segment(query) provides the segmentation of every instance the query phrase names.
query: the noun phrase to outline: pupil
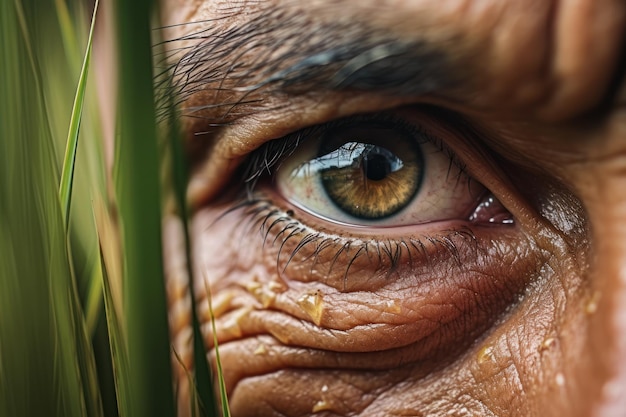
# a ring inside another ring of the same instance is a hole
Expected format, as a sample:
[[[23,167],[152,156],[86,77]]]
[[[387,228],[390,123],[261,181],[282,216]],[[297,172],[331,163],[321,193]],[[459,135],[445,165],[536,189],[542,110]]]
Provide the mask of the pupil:
[[[379,154],[369,154],[364,157],[363,162],[363,169],[365,176],[370,180],[377,181],[384,180],[391,171],[391,165],[389,160],[386,156]]]

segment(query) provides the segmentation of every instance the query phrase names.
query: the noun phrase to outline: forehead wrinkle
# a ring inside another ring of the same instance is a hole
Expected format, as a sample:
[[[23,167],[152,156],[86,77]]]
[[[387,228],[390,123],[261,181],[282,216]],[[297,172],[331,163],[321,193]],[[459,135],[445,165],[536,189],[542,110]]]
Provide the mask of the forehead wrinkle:
[[[263,108],[263,97],[269,95],[298,95],[313,91],[371,90],[387,94],[415,95],[433,92],[451,85],[454,78],[447,65],[444,53],[421,40],[398,38],[371,27],[362,19],[327,21],[315,20],[315,13],[278,6],[259,8],[242,16],[242,10],[223,13],[210,27],[166,41],[170,52],[170,64],[157,80],[158,88],[180,107],[183,115],[203,118],[214,124],[226,123],[241,116]]]

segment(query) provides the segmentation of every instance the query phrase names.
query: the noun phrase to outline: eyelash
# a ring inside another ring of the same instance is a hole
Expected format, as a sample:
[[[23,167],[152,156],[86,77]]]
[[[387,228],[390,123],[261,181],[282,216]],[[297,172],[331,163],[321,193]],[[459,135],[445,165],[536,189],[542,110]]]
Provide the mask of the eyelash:
[[[379,259],[375,270],[387,269],[387,275],[393,273],[403,259],[408,258],[409,268],[431,264],[433,256],[443,250],[447,258],[454,260],[454,265],[459,266],[463,264],[456,240],[462,238],[462,244],[469,245],[475,250],[477,246],[477,237],[469,227],[463,226],[456,229],[443,230],[436,236],[432,235],[395,239],[380,240],[343,237],[327,233],[323,230],[315,231],[293,217],[294,213],[290,210],[280,210],[269,198],[259,195],[253,199],[245,198],[230,209],[224,215],[241,210],[246,220],[239,225],[245,228],[245,234],[257,229],[261,235],[264,249],[268,244],[272,245],[279,244],[276,256],[276,269],[283,273],[302,250],[309,245],[316,245],[301,262],[311,261],[311,269],[315,266],[322,251],[334,246],[338,248],[332,258],[331,265],[327,273],[330,274],[337,260],[342,253],[353,249],[354,254],[347,263],[344,273],[344,280],[346,279],[350,269],[355,260],[364,254],[369,255],[373,254]],[[288,241],[303,233],[281,268],[281,263],[284,248]],[[276,230],[272,240],[270,240],[273,230]]]
[[[467,173],[466,166],[450,148],[440,139],[431,135],[420,126],[416,126],[393,114],[383,113],[374,115],[360,115],[303,129],[266,143],[251,153],[241,166],[239,178],[243,181],[238,187],[243,192],[224,215],[240,210],[247,219],[241,225],[247,234],[257,228],[262,237],[263,247],[277,244],[276,265],[279,272],[285,246],[291,239],[298,238],[299,240],[287,258],[282,268],[282,273],[306,247],[309,253],[301,262],[312,261],[312,269],[323,250],[333,247],[337,248],[328,272],[329,274],[343,252],[354,251],[353,255],[346,264],[344,275],[345,280],[353,263],[364,254],[378,258],[377,270],[387,269],[387,274],[391,274],[403,259],[408,259],[409,266],[413,267],[414,262],[429,265],[433,255],[443,250],[457,266],[462,264],[456,240],[462,239],[463,243],[476,246],[477,238],[469,227],[464,226],[454,229],[440,231],[437,236],[429,235],[414,237],[387,239],[344,237],[320,230],[315,230],[296,219],[292,210],[282,210],[262,192],[256,190],[260,180],[271,177],[284,159],[288,157],[305,141],[328,130],[349,123],[353,124],[363,120],[389,122],[419,138],[431,143],[448,157],[450,161],[448,176],[454,166],[458,169],[457,182],[465,177],[469,184],[471,178]],[[310,245],[315,245],[311,251]]]
[[[258,181],[265,174],[269,176],[273,175],[273,168],[279,166],[282,161],[293,153],[300,145],[304,141],[316,135],[320,135],[328,130],[361,121],[391,123],[415,137],[422,138],[432,144],[447,156],[450,161],[448,172],[448,176],[453,166],[458,167],[457,181],[464,176],[469,180],[471,179],[467,173],[466,166],[450,148],[440,139],[432,135],[420,126],[408,122],[404,119],[390,113],[380,113],[373,115],[360,115],[330,122],[296,131],[281,138],[269,141],[251,153],[243,164],[243,173],[240,177],[244,179],[245,188],[248,196],[252,195]]]

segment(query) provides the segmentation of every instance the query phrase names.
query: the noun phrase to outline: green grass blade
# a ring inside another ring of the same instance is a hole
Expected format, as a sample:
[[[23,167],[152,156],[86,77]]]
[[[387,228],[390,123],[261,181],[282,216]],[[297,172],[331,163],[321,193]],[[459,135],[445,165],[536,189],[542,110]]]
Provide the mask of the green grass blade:
[[[100,316],[100,311],[102,306],[103,294],[102,280],[100,277],[101,271],[94,266],[90,279],[90,285],[87,296],[85,314],[85,322],[88,335],[93,335],[96,330]]]
[[[124,308],[129,370],[129,409],[122,414],[133,417],[174,416],[174,407],[169,335],[162,256],[161,235],[161,198],[159,178],[159,157],[156,133],[150,32],[151,2],[138,0],[130,2],[119,0],[115,3],[118,32],[119,70],[119,134],[116,140],[116,191],[119,208],[124,259]]]
[[[93,37],[94,30],[99,1],[96,0],[92,17],[86,50],[81,70],[73,106],[68,133],[67,142],[59,190],[60,197],[62,204],[63,214],[66,226],[66,230],[68,230],[70,221],[69,220],[74,173],[80,126],[81,122],[90,61]]]
[[[75,61],[75,57],[79,56],[78,49],[78,43],[75,29],[67,4],[64,0],[55,0],[55,6],[58,19],[59,28],[60,28],[65,51],[68,53],[68,59],[70,60],[70,64],[74,67],[79,65],[79,61]]]
[[[67,236],[69,260],[72,267],[72,255],[69,241],[70,209],[79,133],[82,117],[91,53],[94,30],[98,7],[98,0],[95,3],[85,52],[73,103],[66,143],[66,148],[59,188],[59,194],[63,219]],[[71,299],[71,307],[74,317],[75,338],[79,368],[83,384],[86,408],[89,415],[94,416],[102,416],[103,412],[97,377],[94,353],[89,340],[91,332],[86,326],[78,293],[76,278],[73,268],[70,268],[71,282],[68,289]],[[66,5],[57,2],[57,12],[61,12],[60,17],[61,25],[60,29],[65,39],[70,35],[75,42],[74,29],[66,14],[67,8],[59,7]],[[68,56],[74,55],[69,49],[68,40],[66,39],[65,45]],[[93,312],[89,318],[94,321]],[[94,293],[89,294],[93,299]]]
[[[130,388],[128,354],[125,338],[124,324],[120,317],[120,307],[116,306],[115,297],[112,287],[112,279],[116,279],[117,272],[113,271],[112,277],[107,266],[107,256],[111,269],[115,270],[114,260],[115,253],[112,253],[118,243],[115,238],[111,236],[113,229],[102,207],[98,206],[95,216],[98,232],[100,269],[97,270],[103,290],[109,342],[114,378],[114,385],[117,402],[117,410],[120,417],[128,416],[129,404],[129,395]],[[102,237],[108,234],[106,238]]]
[[[214,348],[216,357],[217,371],[218,383],[220,394],[220,400],[222,409],[222,413],[223,417],[230,417],[230,413],[228,400],[223,373],[219,351],[219,346],[217,338],[217,331],[215,321],[215,317],[212,313],[213,312],[212,303],[212,294],[207,284],[206,289],[208,296],[209,308],[211,312],[211,324],[212,328],[214,343]]]
[[[161,98],[166,102],[169,109],[167,119],[169,134],[169,151],[171,159],[171,176],[174,196],[184,235],[184,246],[188,277],[190,283],[194,282],[191,252],[191,242],[189,230],[188,208],[186,201],[186,193],[188,181],[188,172],[180,133],[180,128],[177,122],[176,112],[170,96]],[[200,416],[216,416],[217,410],[211,374],[205,349],[204,341],[200,328],[200,321],[197,314],[196,299],[194,285],[190,284],[189,287],[191,306],[193,345],[193,363],[194,363],[191,399],[191,411],[199,410]]]
[[[77,364],[81,379],[86,415],[96,417],[103,417],[103,412],[94,354],[89,338],[90,334],[87,328],[78,293],[73,267],[72,256],[69,241],[66,241],[68,250],[69,270],[68,279],[65,286],[54,287],[56,291],[61,291],[61,295],[53,294],[53,300],[63,301],[65,297],[61,296],[66,294],[69,300],[68,306],[62,305],[56,308],[67,308],[67,314],[71,319],[70,323],[74,333],[73,339]],[[69,353],[73,350],[67,349],[65,353]]]

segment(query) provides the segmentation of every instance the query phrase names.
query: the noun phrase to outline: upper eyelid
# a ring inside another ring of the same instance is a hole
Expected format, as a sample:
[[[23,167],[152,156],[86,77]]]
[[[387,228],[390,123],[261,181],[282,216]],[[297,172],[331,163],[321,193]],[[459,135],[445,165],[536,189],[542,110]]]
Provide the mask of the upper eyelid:
[[[359,122],[388,122],[406,130],[415,137],[433,145],[450,159],[450,170],[454,164],[459,170],[459,179],[461,174],[466,173],[466,165],[458,155],[440,138],[433,135],[420,124],[412,123],[400,116],[396,115],[392,112],[382,112],[370,114],[360,114],[305,128],[286,135],[281,138],[266,142],[250,153],[244,163],[243,179],[249,195],[257,181],[264,173],[271,174],[273,170],[283,159],[289,156],[299,147],[302,142],[313,136],[321,134],[330,129],[351,124],[358,125]]]
[[[246,189],[242,185],[242,180],[250,177],[250,172],[245,175],[243,165],[250,156],[260,158],[258,166],[265,168],[260,173],[267,172],[266,158],[260,149],[274,138],[284,138],[290,135],[296,139],[305,131],[316,127],[300,128],[303,124],[309,126],[324,125],[338,116],[336,120],[362,117],[383,113],[398,113],[398,118],[406,116],[407,122],[418,121],[432,136],[446,138],[444,151],[452,151],[452,156],[456,155],[462,172],[482,184],[495,195],[514,216],[531,229],[536,227],[537,210],[529,202],[522,198],[514,183],[508,176],[500,160],[495,160],[497,153],[482,136],[480,125],[451,110],[423,102],[415,103],[398,102],[387,99],[363,100],[363,96],[355,95],[356,106],[349,105],[350,112],[333,104],[320,111],[314,106],[311,112],[306,110],[313,104],[308,99],[295,104],[296,118],[285,117],[285,113],[263,112],[222,129],[213,137],[210,151],[195,169],[188,188],[189,206],[196,210],[207,204],[238,194],[245,194]],[[334,97],[343,103],[346,98]],[[254,187],[251,182],[248,192]]]
[[[247,156],[267,142],[301,130],[303,126],[312,126],[325,123],[331,120],[361,114],[379,112],[414,104],[415,100],[403,98],[357,94],[348,96],[338,95],[307,97],[295,101],[289,100],[283,103],[280,109],[258,109],[249,114],[240,115],[236,122],[214,127],[206,131],[207,120],[200,118],[184,118],[187,141],[188,155],[192,159],[193,171],[190,181],[187,194],[190,207],[198,208],[216,198],[232,180],[237,168]]]

